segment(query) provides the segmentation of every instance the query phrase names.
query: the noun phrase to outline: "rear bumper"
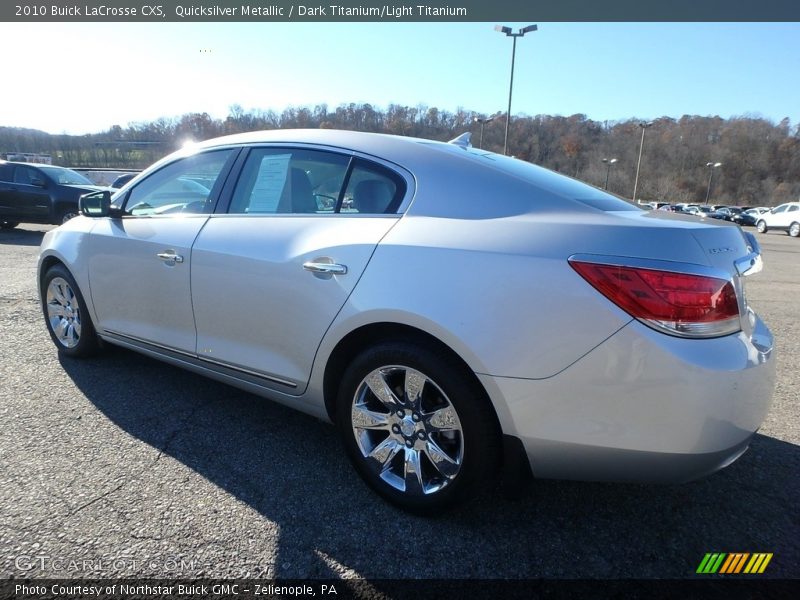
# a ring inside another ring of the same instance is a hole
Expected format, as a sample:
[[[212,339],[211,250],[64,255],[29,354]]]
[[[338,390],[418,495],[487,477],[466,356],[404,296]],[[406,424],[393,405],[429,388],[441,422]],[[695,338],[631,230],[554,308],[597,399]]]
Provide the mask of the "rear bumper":
[[[504,433],[521,439],[535,477],[593,480],[680,482],[695,479],[729,465],[745,451],[751,438],[763,421],[770,406],[775,379],[775,364],[772,334],[756,317],[752,336],[741,333],[710,340],[682,339],[662,334],[634,321],[571,366],[553,377],[537,380],[479,376],[497,407]]]

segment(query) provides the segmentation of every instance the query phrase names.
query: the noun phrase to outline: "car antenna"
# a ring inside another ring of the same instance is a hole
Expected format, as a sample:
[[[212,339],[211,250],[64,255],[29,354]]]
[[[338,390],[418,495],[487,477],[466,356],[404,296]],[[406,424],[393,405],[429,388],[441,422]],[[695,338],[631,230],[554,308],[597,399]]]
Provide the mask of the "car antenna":
[[[466,132],[451,140],[447,143],[453,144],[465,149],[471,148],[472,146],[470,142],[471,132]]]

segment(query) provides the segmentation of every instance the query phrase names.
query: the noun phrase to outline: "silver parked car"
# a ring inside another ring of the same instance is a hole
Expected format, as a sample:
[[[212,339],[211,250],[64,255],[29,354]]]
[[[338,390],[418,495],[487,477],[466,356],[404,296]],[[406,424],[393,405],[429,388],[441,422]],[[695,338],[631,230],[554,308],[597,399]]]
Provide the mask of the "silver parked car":
[[[44,235],[39,262],[39,286],[46,325],[60,353],[81,358],[97,351],[100,340],[142,352],[336,423],[349,456],[359,474],[384,498],[416,513],[432,513],[490,486],[502,470],[536,476],[595,480],[686,481],[723,468],[742,454],[766,415],[774,385],[773,338],[746,302],[745,277],[762,267],[757,241],[733,224],[640,209],[605,192],[522,161],[471,148],[462,138],[451,144],[391,136],[326,130],[260,132],[211,140],[163,159],[114,196],[101,192],[81,198],[82,216]]]

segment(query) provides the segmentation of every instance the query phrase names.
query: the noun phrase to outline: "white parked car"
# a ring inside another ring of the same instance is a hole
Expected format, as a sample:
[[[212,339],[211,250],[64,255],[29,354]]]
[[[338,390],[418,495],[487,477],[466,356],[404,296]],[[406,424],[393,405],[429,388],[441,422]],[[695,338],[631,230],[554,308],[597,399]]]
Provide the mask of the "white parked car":
[[[800,236],[800,202],[789,202],[778,206],[758,216],[756,226],[759,233],[765,233],[771,229],[775,229],[785,231],[792,237],[796,237]]]
[[[687,481],[725,467],[742,454],[766,415],[774,386],[773,337],[745,300],[744,279],[762,266],[757,241],[735,225],[661,211],[645,211],[593,187],[515,159],[472,148],[462,139],[454,144],[391,136],[327,130],[276,130],[210,140],[163,159],[117,193],[99,192],[81,198],[81,216],[44,235],[37,271],[45,322],[59,352],[79,358],[97,352],[101,339],[239,387],[336,424],[355,469],[381,496],[413,512],[432,513],[490,486],[503,468],[518,475],[596,480]]]
[[[766,212],[770,212],[770,209],[766,207],[757,207],[753,208],[747,209],[742,212],[756,217]]]

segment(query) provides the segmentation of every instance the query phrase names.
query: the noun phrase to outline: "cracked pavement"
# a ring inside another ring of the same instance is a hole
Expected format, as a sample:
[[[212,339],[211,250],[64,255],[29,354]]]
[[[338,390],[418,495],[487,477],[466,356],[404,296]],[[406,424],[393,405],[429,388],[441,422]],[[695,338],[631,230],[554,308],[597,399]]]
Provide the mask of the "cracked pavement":
[[[90,361],[60,360],[45,330],[35,291],[35,262],[44,226],[24,225],[15,231],[0,231],[0,423],[0,575],[4,577],[181,577],[384,578],[691,577],[705,551],[774,552],[767,576],[799,577],[800,375],[800,241],[778,233],[759,236],[765,255],[765,271],[748,281],[748,297],[778,338],[778,383],[772,410],[749,452],[728,469],[697,482],[673,486],[537,481],[517,500],[494,492],[435,521],[409,516],[383,503],[362,484],[347,462],[332,426],[227,386],[118,348]]]

